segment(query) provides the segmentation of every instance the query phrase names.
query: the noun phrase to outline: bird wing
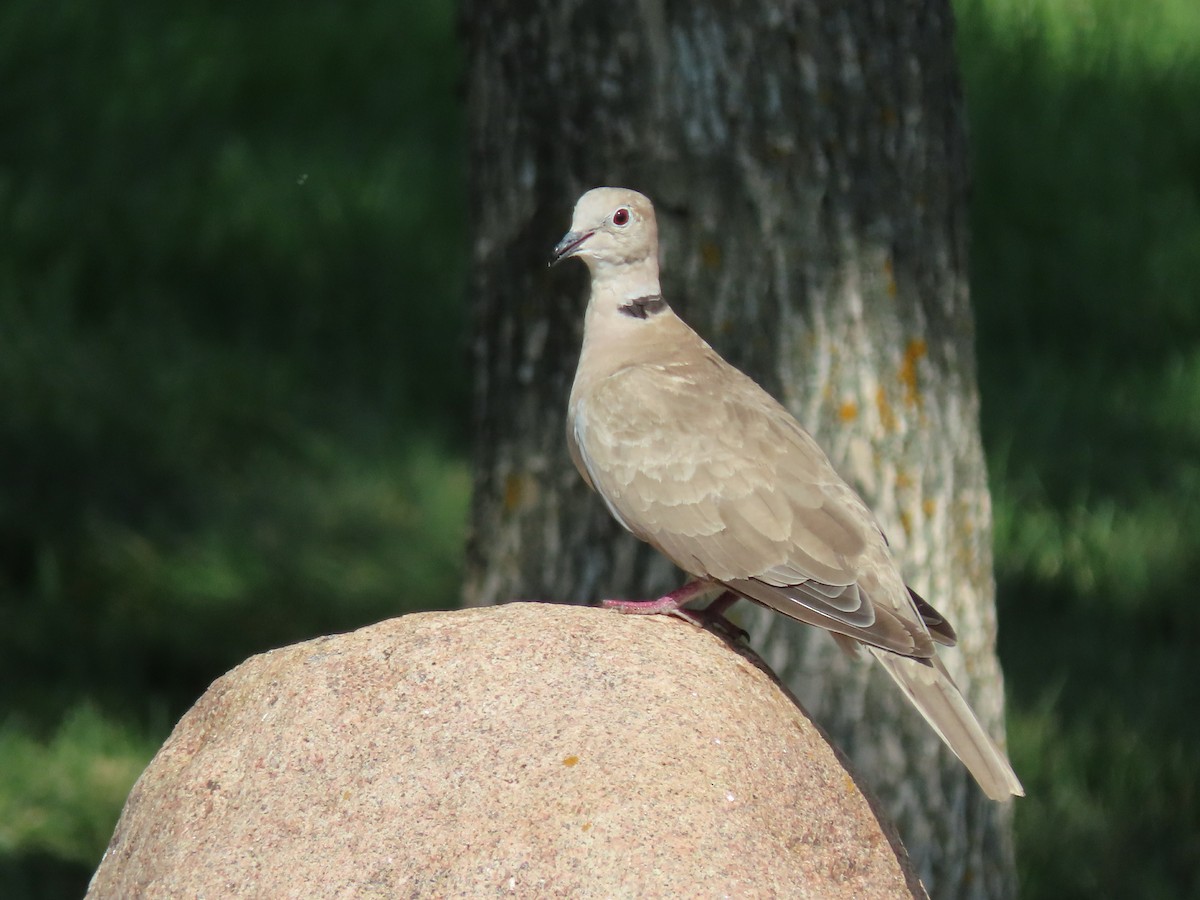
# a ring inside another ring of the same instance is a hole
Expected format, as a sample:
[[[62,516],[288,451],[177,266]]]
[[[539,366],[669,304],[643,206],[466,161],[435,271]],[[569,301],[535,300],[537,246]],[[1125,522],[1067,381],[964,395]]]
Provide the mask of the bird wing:
[[[883,536],[866,506],[836,472],[814,440],[776,400],[705,346],[694,360],[629,365],[601,379],[577,402],[570,429],[576,463],[622,525],[692,574],[719,582],[740,594],[800,620],[906,656],[931,657],[931,638],[888,554]]]

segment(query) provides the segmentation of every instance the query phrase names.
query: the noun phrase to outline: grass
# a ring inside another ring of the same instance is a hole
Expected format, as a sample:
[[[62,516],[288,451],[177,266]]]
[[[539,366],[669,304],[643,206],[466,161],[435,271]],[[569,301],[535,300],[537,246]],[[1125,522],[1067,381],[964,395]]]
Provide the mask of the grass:
[[[114,815],[151,754],[156,750],[167,723],[163,717],[151,727],[132,727],[128,721],[109,718],[85,701],[66,713],[53,733],[43,740],[31,735],[25,723],[11,717],[0,729],[0,859],[0,881],[7,897],[43,898],[81,896],[97,860],[97,848],[105,846],[115,824]]]
[[[1189,712],[1200,707],[1200,610],[1194,598],[1200,567],[1200,178],[1200,6],[1184,0],[1150,3],[959,0],[960,46],[969,111],[975,190],[972,206],[973,294],[978,316],[984,433],[993,483],[1002,653],[1010,691],[1010,743],[1030,796],[1017,806],[1018,862],[1024,898],[1200,896],[1200,719]]]
[[[267,0],[250,10],[225,11],[204,3],[60,4],[51,10],[17,0],[0,8],[0,223],[0,471],[0,853],[0,894],[7,898],[79,896],[106,843],[127,788],[171,726],[211,680],[252,653],[421,608],[456,605],[469,482],[463,448],[465,396],[462,129],[451,6],[438,0],[344,9]]]
[[[250,654],[315,634],[343,630],[418,607],[455,604],[467,503],[463,135],[451,3],[427,0],[344,10],[267,1],[234,13],[200,3],[42,6],[18,0],[0,6],[0,400],[0,830],[0,895],[17,898],[79,896],[106,843],[127,788],[168,728],[211,680]],[[1002,656],[1009,679],[1011,752],[1030,794],[1016,809],[1023,897],[1200,898],[1200,620],[1200,265],[1200,6],[1191,0],[957,0],[974,173],[972,285],[978,320],[984,434],[994,490]]]
[[[88,867],[95,865],[95,848],[106,844],[113,827],[112,810],[119,807],[150,756],[162,741],[158,734],[135,734],[124,722],[111,720],[93,706],[84,703],[68,712],[49,740],[39,741],[12,721],[0,730],[0,759],[6,761],[0,781],[0,849],[10,852],[18,848],[47,854]],[[159,733],[164,722],[152,730]]]

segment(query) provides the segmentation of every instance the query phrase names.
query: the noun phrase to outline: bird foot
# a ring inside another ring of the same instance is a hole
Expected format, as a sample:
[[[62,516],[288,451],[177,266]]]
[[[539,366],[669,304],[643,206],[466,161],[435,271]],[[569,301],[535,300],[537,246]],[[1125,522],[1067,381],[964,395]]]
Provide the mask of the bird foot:
[[[736,594],[727,591],[721,594],[706,607],[699,610],[677,610],[673,614],[699,627],[712,631],[718,632],[734,643],[749,641],[749,633],[732,622],[724,614],[739,598]]]
[[[689,583],[659,598],[652,600],[640,601],[617,599],[600,600],[600,607],[614,609],[627,614],[669,614],[678,612],[681,607],[713,589],[714,585],[709,582],[697,580]]]
[[[695,581],[654,600],[639,601],[616,599],[605,599],[600,602],[600,606],[607,609],[614,609],[622,613],[643,615],[658,614],[671,615],[697,627],[718,631],[734,641],[749,639],[748,632],[732,623],[724,614],[739,598],[731,591],[724,591],[704,609],[690,610],[683,608],[685,604],[712,590],[714,586],[709,582]]]

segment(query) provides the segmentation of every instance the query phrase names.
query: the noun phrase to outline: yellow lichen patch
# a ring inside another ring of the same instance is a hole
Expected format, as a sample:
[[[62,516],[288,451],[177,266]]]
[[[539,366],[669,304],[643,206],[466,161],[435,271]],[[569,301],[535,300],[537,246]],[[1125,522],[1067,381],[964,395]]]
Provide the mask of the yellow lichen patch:
[[[914,482],[912,478],[905,469],[899,469],[896,474],[896,488],[901,490],[909,488],[913,486]]]
[[[927,518],[932,518],[936,511],[936,501],[931,498],[925,498],[922,503],[922,511]]]
[[[522,485],[522,481],[519,475],[515,474],[509,474],[505,480],[504,495],[504,507],[507,512],[513,512],[519,505],[523,494]]]
[[[573,767],[579,763],[579,757],[575,755],[571,755],[566,757],[562,760],[562,764],[567,767]]]
[[[894,275],[894,268],[890,256],[884,260],[884,271],[886,278],[886,289],[889,297],[895,297],[898,292],[898,287]]]
[[[909,512],[902,510],[899,514],[900,524],[906,536],[912,536],[913,528],[912,518]]]
[[[894,413],[886,395],[885,388],[881,385],[876,389],[876,404],[880,418],[881,424],[885,431],[890,431],[896,429],[896,419]]]
[[[927,353],[927,344],[923,339],[917,338],[909,341],[906,347],[898,378],[904,389],[904,400],[908,405],[920,407],[922,403],[918,384],[918,363]]]
[[[843,422],[849,422],[855,420],[858,415],[858,407],[856,401],[848,400],[842,403],[838,409],[838,418]]]
[[[706,268],[715,269],[720,265],[722,256],[719,246],[714,242],[706,240],[701,243],[700,250],[702,262]]]
[[[582,830],[585,832],[589,831],[592,827],[592,823],[589,822],[582,825]]]

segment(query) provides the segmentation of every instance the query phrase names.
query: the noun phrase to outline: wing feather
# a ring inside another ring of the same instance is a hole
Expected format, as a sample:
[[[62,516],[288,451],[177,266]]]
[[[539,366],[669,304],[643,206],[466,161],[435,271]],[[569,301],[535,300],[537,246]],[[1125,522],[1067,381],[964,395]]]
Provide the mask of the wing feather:
[[[619,522],[691,574],[723,582],[737,592],[791,616],[897,652],[927,656],[933,651],[929,636],[906,591],[901,602],[883,595],[895,592],[895,585],[863,582],[883,542],[874,519],[860,499],[842,481],[815,442],[775,400],[733,367],[699,366],[692,364],[633,364],[603,379],[576,402],[571,428],[573,456],[590,484],[600,493]]]

